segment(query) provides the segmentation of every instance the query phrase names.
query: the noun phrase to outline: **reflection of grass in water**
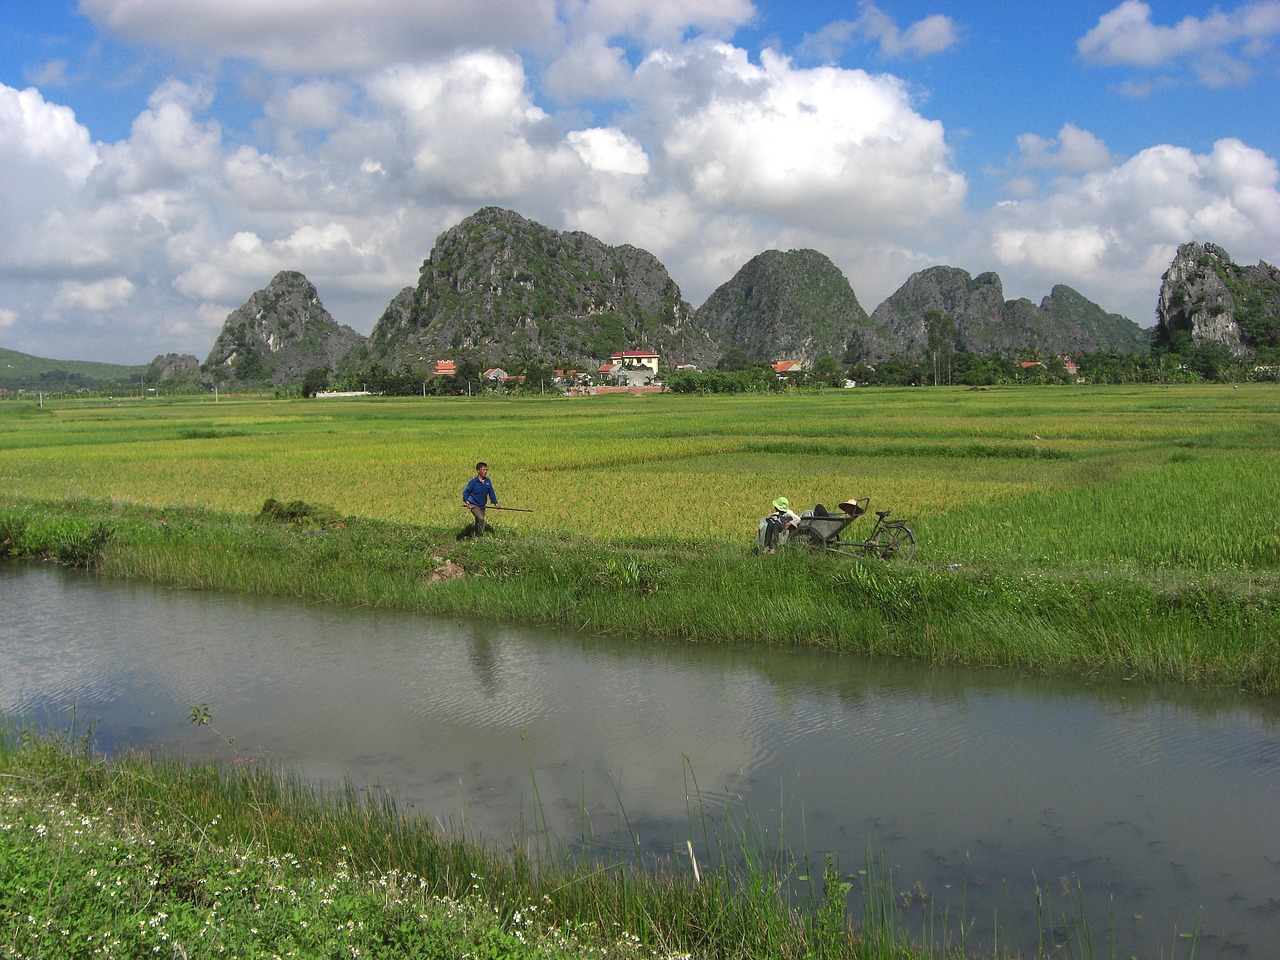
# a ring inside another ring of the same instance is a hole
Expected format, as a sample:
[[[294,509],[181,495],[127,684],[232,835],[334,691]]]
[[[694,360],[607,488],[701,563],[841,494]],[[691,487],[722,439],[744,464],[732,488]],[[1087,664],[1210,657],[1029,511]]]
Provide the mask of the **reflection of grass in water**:
[[[551,957],[897,958],[973,955],[964,920],[924,910],[912,921],[913,902],[928,903],[925,890],[895,891],[889,864],[869,853],[864,870],[846,875],[829,856],[819,866],[786,853],[784,828],[773,838],[744,810],[713,823],[691,775],[689,856],[646,856],[637,847],[608,859],[551,838],[540,815],[537,839],[516,836],[506,850],[400,811],[392,795],[353,786],[329,794],[264,764],[217,765],[130,754],[106,762],[89,754],[87,737],[46,738],[10,726],[0,740],[0,770],[8,784],[0,811],[0,857],[6,865],[8,942],[18,955],[73,956],[90,944],[108,955],[180,955],[301,955]],[[1060,917],[1038,896],[1038,956],[1093,957],[1094,948],[1081,897]],[[849,923],[849,897],[862,898],[861,923]],[[197,722],[209,715],[193,707]]]

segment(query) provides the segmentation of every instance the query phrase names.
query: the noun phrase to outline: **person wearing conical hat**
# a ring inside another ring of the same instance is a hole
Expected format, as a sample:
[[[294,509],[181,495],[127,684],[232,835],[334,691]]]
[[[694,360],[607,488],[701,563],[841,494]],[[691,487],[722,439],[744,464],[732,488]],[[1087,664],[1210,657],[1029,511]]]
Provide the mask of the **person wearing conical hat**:
[[[797,526],[801,518],[791,508],[788,498],[779,495],[772,503],[775,512],[766,519],[766,526],[764,540],[764,551],[773,554],[780,534]]]

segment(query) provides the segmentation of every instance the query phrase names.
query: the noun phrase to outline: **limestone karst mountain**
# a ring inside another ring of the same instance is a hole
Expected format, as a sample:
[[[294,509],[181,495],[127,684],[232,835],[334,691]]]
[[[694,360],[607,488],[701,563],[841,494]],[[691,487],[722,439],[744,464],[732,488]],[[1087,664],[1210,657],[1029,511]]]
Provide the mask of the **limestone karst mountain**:
[[[862,357],[868,342],[875,339],[870,322],[846,277],[829,258],[814,249],[769,250],[751,259],[729,281],[717,288],[697,311],[696,319],[723,351],[733,347],[742,351],[747,361],[799,360],[808,367],[824,353],[840,361]]]
[[[203,366],[207,375],[213,379],[244,383],[271,382],[279,386],[297,382],[308,370],[318,367],[334,368],[350,351],[363,343],[364,337],[349,326],[339,325],[324,307],[313,284],[301,272],[281,270],[266,287],[252,294],[244,304],[229,314]]]
[[[592,368],[615,351],[644,348],[660,353],[665,362],[707,363],[716,353],[711,339],[696,325],[692,311],[664,266],[651,253],[630,245],[611,246],[584,232],[558,232],[509,210],[486,207],[442,233],[422,265],[417,285],[397,295],[374,327],[368,347],[369,355],[389,365],[413,364],[460,352],[481,353],[493,359],[531,357]]]
[[[951,266],[934,266],[914,274],[870,315],[872,326],[887,332],[882,349],[906,355],[921,355],[926,347],[925,314],[933,310],[953,319],[957,331],[956,350],[972,353],[1017,353],[1023,351],[1073,353],[1114,348],[1131,352],[1145,352],[1149,347],[1147,334],[1134,321],[1106,311],[1066,285],[1057,284],[1038,306],[1027,299],[1006,300],[999,275],[988,271],[973,278],[967,271]]]
[[[1191,242],[1180,245],[1170,266],[1163,275],[1158,304],[1156,337],[1175,351],[1210,344],[1220,344],[1232,356],[1237,358],[1280,347],[1280,269],[1263,261],[1254,266],[1240,266],[1234,263],[1226,250],[1216,244]]]

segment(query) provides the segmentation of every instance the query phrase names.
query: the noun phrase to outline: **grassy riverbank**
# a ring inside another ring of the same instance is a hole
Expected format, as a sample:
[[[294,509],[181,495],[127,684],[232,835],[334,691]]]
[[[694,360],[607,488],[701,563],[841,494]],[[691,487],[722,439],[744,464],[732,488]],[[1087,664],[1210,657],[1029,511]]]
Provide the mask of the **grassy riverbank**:
[[[702,398],[664,395],[567,400],[137,401],[125,405],[0,403],[0,555],[49,556],[102,572],[178,586],[282,594],[326,601],[568,625],[575,629],[694,642],[749,641],[1030,670],[1234,686],[1263,695],[1280,690],[1280,417],[1275,387],[1175,387],[842,391],[774,397]],[[755,522],[779,492],[801,505],[864,496],[908,520],[921,541],[914,563],[899,566],[795,552],[760,558],[750,552]],[[459,489],[480,456],[490,461],[503,503],[533,511],[491,515],[495,536],[460,542]],[[267,499],[313,507],[302,516],[259,517]]]
[[[1001,570],[980,566],[860,562],[799,549],[758,557],[743,543],[623,537],[610,541],[503,526],[482,540],[456,539],[459,527],[427,527],[364,519],[305,516],[292,520],[222,513],[195,507],[158,508],[82,498],[74,501],[0,501],[0,554],[57,559],[114,577],[139,579],[180,587],[292,596],[316,601],[528,622],[556,623],[598,634],[646,636],[669,641],[801,644],[848,652],[1063,674],[1102,674],[1135,679],[1233,686],[1264,695],[1280,690],[1280,598],[1267,577],[1237,574],[1072,570]]]

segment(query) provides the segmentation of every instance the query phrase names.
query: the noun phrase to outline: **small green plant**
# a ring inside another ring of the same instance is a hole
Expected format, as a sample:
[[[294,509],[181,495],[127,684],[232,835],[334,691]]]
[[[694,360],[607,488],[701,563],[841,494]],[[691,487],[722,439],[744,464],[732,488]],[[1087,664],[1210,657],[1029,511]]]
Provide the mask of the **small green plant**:
[[[239,757],[239,753],[234,744],[235,737],[228,737],[212,725],[212,716],[205,703],[191,706],[188,719],[191,724],[206,727],[225,743]]]
[[[340,525],[343,518],[334,508],[324,505],[310,504],[301,500],[295,500],[284,503],[269,497],[264,503],[259,515],[259,520],[281,523],[291,524],[310,529],[330,528]]]
[[[598,582],[614,590],[633,593],[642,596],[647,596],[655,592],[662,571],[651,570],[644,564],[635,558],[627,559],[610,558],[597,575]]]
[[[111,541],[115,531],[104,521],[100,521],[87,528],[71,528],[57,542],[52,553],[57,562],[70,566],[88,569],[96,566],[106,545]]]

